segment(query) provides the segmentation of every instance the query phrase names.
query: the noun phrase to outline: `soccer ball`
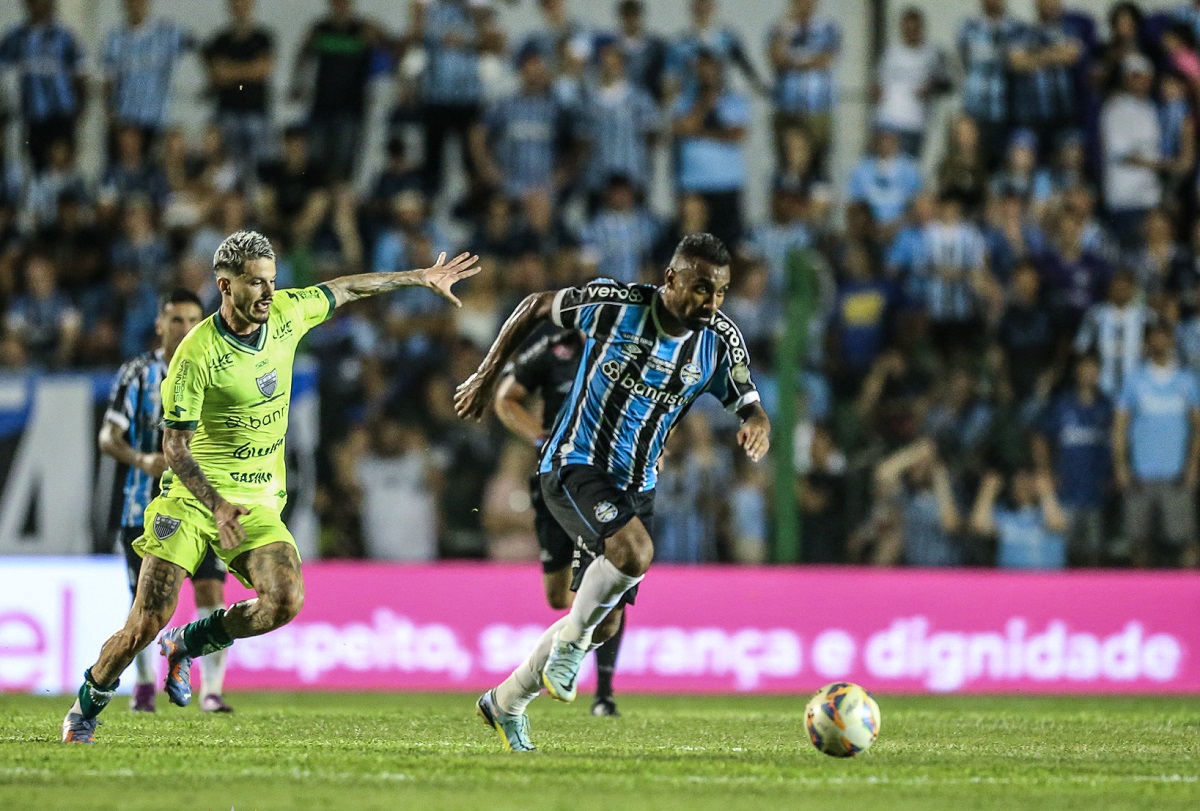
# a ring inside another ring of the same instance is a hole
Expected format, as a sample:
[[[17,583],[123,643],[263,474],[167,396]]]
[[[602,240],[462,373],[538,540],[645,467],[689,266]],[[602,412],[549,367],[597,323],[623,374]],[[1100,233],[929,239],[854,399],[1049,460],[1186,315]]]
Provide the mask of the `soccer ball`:
[[[827,684],[814,694],[807,704],[805,724],[810,740],[817,750],[834,757],[851,757],[869,748],[878,736],[881,718],[877,703],[864,688],[856,684],[845,682]]]

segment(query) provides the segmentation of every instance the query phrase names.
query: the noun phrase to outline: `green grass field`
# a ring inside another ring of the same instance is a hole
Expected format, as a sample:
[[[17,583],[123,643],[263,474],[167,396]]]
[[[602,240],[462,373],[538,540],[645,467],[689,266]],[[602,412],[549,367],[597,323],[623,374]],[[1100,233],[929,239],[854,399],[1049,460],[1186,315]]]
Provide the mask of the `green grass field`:
[[[869,752],[850,761],[828,758],[809,747],[802,730],[803,698],[622,696],[620,719],[592,719],[583,700],[568,708],[540,698],[530,710],[537,753],[523,756],[502,752],[498,740],[473,717],[473,695],[232,694],[237,713],[220,718],[167,706],[153,716],[132,716],[122,696],[106,711],[96,747],[60,745],[58,727],[68,703],[63,699],[0,695],[0,809],[282,809],[563,809],[654,809],[881,808],[901,810],[1052,809],[1200,809],[1200,698],[879,697],[883,718],[881,738]]]

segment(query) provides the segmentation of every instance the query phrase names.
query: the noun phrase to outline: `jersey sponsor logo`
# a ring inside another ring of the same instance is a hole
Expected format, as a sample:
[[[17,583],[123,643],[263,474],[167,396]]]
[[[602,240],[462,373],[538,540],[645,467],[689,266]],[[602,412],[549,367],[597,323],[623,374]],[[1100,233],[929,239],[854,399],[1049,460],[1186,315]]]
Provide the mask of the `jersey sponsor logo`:
[[[184,398],[187,377],[191,374],[192,361],[188,359],[181,359],[173,384],[173,391],[174,399],[178,401]],[[178,413],[182,413],[182,409],[177,405],[175,409]]]
[[[256,363],[255,368],[256,370],[260,369],[264,367],[270,363],[270,358],[264,358]]]
[[[732,322],[725,318],[718,317],[713,319],[711,327],[726,340],[730,348],[730,355],[734,364],[744,364],[747,360],[747,355],[741,339],[740,333]]]
[[[275,392],[278,381],[278,371],[273,369],[263,376],[256,378],[256,383],[261,393],[266,397],[271,397]]]
[[[241,460],[253,458],[258,458],[270,456],[284,444],[284,438],[281,437],[269,446],[255,446],[250,443],[245,443],[237,448],[230,454],[233,458]]]
[[[652,356],[647,359],[647,367],[651,369],[665,374],[669,374],[673,373],[676,367],[674,362],[660,358],[656,356]]]
[[[609,299],[637,304],[645,303],[645,295],[639,290],[604,284],[595,285],[589,285],[586,289],[589,294],[595,297],[603,299]]]
[[[153,533],[158,540],[164,540],[174,534],[178,529],[181,524],[181,519],[175,518],[165,515],[156,515],[152,523],[152,529]]]
[[[280,325],[272,332],[271,336],[273,340],[280,340],[286,337],[292,336],[294,333],[293,322],[289,320],[284,322]]]
[[[232,415],[226,418],[225,426],[231,429],[242,428],[259,429],[270,425],[285,417],[290,404],[284,403],[281,407],[261,417],[253,416]]]
[[[700,366],[693,362],[689,362],[681,369],[680,376],[681,380],[687,385],[694,385],[699,382],[702,376],[702,371]]]
[[[210,373],[215,374],[226,370],[233,365],[233,353],[226,353],[214,357],[210,359],[209,364]]]
[[[605,377],[614,382],[622,388],[638,396],[647,398],[656,403],[672,406],[678,405],[686,400],[684,394],[665,391],[649,384],[642,380],[630,374],[621,375],[624,367],[619,361],[610,360],[601,365],[601,371]],[[696,367],[696,380],[699,380],[700,368]]]
[[[273,476],[272,472],[262,471],[240,471],[229,473],[230,478],[235,482],[245,484],[263,484],[268,483],[272,480]]]
[[[736,383],[745,384],[749,382],[750,378],[748,367],[745,363],[738,363],[731,368],[731,375]]]
[[[175,405],[173,408],[171,413],[173,417],[177,418],[185,414],[185,409],[179,405]]]
[[[602,501],[597,504],[594,510],[597,520],[602,523],[606,523],[610,522],[616,518],[618,514],[618,510],[616,506],[607,501]]]
[[[281,291],[288,297],[293,300],[313,300],[323,298],[324,294],[317,288],[306,288],[301,290],[291,290]]]

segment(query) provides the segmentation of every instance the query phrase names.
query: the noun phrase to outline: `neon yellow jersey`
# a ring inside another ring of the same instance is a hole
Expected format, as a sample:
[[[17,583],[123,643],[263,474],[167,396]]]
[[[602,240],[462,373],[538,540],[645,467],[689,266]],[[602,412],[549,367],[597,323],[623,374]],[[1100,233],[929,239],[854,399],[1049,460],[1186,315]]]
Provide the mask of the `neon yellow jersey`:
[[[253,345],[243,342],[228,329],[218,312],[203,321],[190,331],[174,354],[162,386],[162,407],[165,427],[195,431],[190,446],[191,453],[218,493],[230,503],[266,505],[281,510],[286,501],[284,440],[287,430],[294,357],[299,340],[313,327],[325,321],[332,313],[336,302],[330,290],[324,285],[300,289],[280,289],[275,294],[267,323],[262,326]],[[161,480],[161,496],[171,498],[194,498],[169,469]]]

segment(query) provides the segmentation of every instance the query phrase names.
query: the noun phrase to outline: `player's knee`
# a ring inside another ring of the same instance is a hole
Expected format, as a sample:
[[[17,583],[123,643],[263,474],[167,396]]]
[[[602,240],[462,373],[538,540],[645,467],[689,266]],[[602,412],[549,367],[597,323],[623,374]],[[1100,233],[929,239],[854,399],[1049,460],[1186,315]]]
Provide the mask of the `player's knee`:
[[[605,557],[624,574],[633,577],[644,575],[650,567],[653,557],[653,544],[648,534],[639,526],[630,525],[621,529],[605,542]]]
[[[165,615],[154,612],[143,611],[130,616],[126,628],[127,632],[131,638],[131,644],[135,649],[140,650],[153,642],[170,619],[170,615]]]
[[[266,603],[265,608],[272,626],[276,628],[286,624],[296,617],[300,612],[304,604],[304,592],[302,588],[286,588],[259,597]]]

